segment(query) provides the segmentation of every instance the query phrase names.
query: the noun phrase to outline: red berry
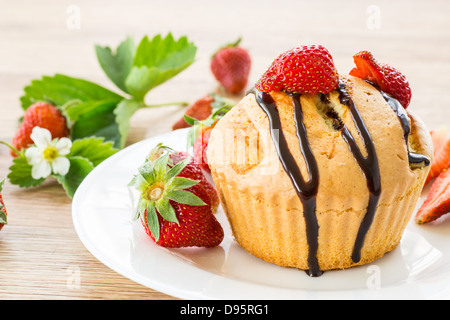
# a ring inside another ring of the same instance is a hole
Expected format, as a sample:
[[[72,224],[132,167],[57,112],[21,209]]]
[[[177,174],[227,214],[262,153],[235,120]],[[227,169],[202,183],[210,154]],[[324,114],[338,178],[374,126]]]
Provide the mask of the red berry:
[[[3,201],[2,193],[2,188],[4,181],[3,179],[1,182],[0,180],[0,231],[7,222],[7,211],[5,205]]]
[[[213,206],[210,193],[207,189],[201,169],[188,158],[186,153],[175,151],[159,144],[150,153],[129,185],[136,187],[140,194],[136,218],[140,218],[147,234],[159,245],[173,248],[197,246],[202,247],[211,247],[219,245],[223,239],[224,233],[222,228],[212,211]]]
[[[36,126],[47,129],[51,132],[52,138],[60,138],[69,136],[69,132],[66,119],[62,113],[60,112],[58,108],[50,104],[43,102],[39,102],[30,106],[26,111],[21,125],[15,135],[11,145],[19,151],[26,148],[30,145],[34,144],[30,137],[33,129]],[[17,156],[12,150],[11,152],[12,156]]]
[[[353,56],[356,67],[350,71],[350,75],[369,81],[380,88],[380,89],[399,101],[406,110],[411,100],[411,90],[408,82],[405,76],[395,68],[389,65],[377,62],[371,53],[367,51],[361,51]]]
[[[240,38],[236,43],[227,45],[221,48],[216,52],[211,60],[210,67],[213,74],[218,82],[222,85],[226,92],[233,94],[239,94],[244,90],[247,84],[251,66],[251,58],[247,50],[239,46]]]
[[[425,184],[426,185],[432,180],[440,175],[444,171],[450,169],[450,137],[448,127],[443,126],[430,132],[432,139],[434,151],[434,159],[431,165]]]
[[[223,229],[220,224],[212,213],[209,205],[203,206],[191,206],[178,203],[174,201],[169,201],[174,209],[179,223],[171,222],[163,219],[161,215],[158,215],[160,230],[159,238],[156,243],[164,247],[178,248],[183,247],[213,247],[218,245],[222,242],[224,235]],[[185,191],[191,192],[206,202],[210,200],[208,196],[201,186],[195,185]],[[147,210],[141,218],[141,221],[144,226],[146,233],[154,240],[156,240],[145,222],[147,218]]]
[[[200,121],[207,119],[211,115],[212,111],[212,103],[214,102],[214,98],[210,95],[206,95],[196,101],[186,110],[185,115]],[[190,127],[191,126],[185,120],[184,116],[172,125],[173,130]]]
[[[425,201],[419,209],[416,215],[415,220],[418,224],[424,224],[433,221],[437,219],[445,214],[450,212],[450,170],[445,170],[439,175],[433,183]]]
[[[338,86],[339,76],[331,56],[327,49],[319,45],[312,45],[310,46],[303,46],[292,49],[280,55],[271,65],[261,78],[255,85],[257,89],[264,92],[279,91],[284,91],[290,93],[328,93],[334,90]]]

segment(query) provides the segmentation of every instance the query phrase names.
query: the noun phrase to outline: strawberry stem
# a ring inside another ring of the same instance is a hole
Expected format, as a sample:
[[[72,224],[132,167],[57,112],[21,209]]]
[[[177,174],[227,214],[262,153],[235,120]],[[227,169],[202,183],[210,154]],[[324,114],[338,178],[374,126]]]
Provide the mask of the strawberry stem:
[[[9,144],[3,141],[0,141],[0,144],[2,144],[10,148],[15,154],[20,155],[21,151],[20,153],[16,148]]]
[[[153,108],[167,106],[177,105],[180,106],[188,106],[189,104],[189,102],[181,101],[177,102],[173,102],[157,104],[147,105],[149,104],[144,104],[143,108]]]

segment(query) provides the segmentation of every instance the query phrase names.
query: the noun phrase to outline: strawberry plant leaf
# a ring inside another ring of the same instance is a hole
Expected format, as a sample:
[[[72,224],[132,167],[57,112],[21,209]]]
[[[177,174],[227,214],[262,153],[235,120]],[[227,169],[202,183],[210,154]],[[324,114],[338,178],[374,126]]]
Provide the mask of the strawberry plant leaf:
[[[55,175],[55,177],[65,190],[67,194],[72,199],[77,189],[86,176],[94,169],[94,166],[88,159],[81,157],[76,156],[69,158],[70,162],[70,168],[68,173],[64,176],[59,175]]]
[[[125,81],[132,68],[136,49],[134,41],[131,37],[127,37],[124,41],[120,43],[115,52],[113,53],[110,47],[102,47],[98,45],[95,46],[96,55],[100,65],[105,73],[109,78],[118,88],[127,93],[129,92],[125,85]]]
[[[25,110],[32,104],[39,101],[46,101],[58,106],[62,106],[72,100],[78,100],[82,102],[105,100],[111,100],[119,102],[123,97],[107,89],[92,82],[81,79],[75,78],[60,74],[57,74],[51,77],[46,75],[39,80],[33,80],[30,85],[26,86],[24,89],[24,95],[20,98],[23,110]]]
[[[95,167],[103,161],[114,154],[119,150],[114,148],[112,142],[105,142],[103,137],[92,137],[73,141],[70,153],[66,156],[69,158],[74,157],[81,157],[85,158],[91,162]]]
[[[122,149],[125,145],[128,134],[130,127],[130,120],[134,113],[138,110],[144,106],[144,104],[136,101],[132,99],[124,99],[116,107],[113,112],[115,117],[115,121],[120,137],[118,145]]]
[[[13,165],[9,169],[10,171],[8,175],[8,178],[11,183],[20,187],[25,188],[33,187],[38,186],[43,183],[46,179],[41,179],[37,180],[33,178],[31,173],[32,171],[32,166],[28,162],[24,155],[18,157],[13,160]]]
[[[116,102],[108,101],[95,101],[83,105],[87,108],[82,112],[78,113],[75,121],[72,126],[72,140],[81,139],[92,136],[103,137],[105,141],[112,141],[115,148],[123,148],[122,141],[126,139],[121,136],[118,123],[116,121],[116,115],[113,113],[117,106]]]
[[[125,82],[125,86],[135,99],[142,101],[148,91],[173,77],[191,65],[194,61],[197,48],[193,43],[189,42],[186,36],[181,37],[176,41],[170,32],[166,37],[162,39],[161,35],[157,35],[150,40],[147,36],[143,37],[136,50],[132,68]]]

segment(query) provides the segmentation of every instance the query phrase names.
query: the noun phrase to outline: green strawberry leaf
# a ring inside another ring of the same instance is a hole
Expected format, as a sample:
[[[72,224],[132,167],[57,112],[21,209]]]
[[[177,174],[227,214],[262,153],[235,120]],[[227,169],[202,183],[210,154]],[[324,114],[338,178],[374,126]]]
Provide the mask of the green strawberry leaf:
[[[105,73],[114,84],[124,92],[130,93],[125,85],[125,81],[132,68],[136,50],[133,38],[129,37],[122,42],[121,41],[114,54],[110,47],[102,47],[98,45],[95,46],[96,54],[100,65]]]
[[[75,140],[72,145],[70,153],[66,156],[69,158],[74,157],[81,157],[85,158],[91,162],[95,167],[103,161],[114,154],[119,150],[114,148],[112,142],[104,142],[104,138],[100,137],[92,137],[79,140]]]
[[[33,80],[30,85],[26,86],[24,89],[24,95],[20,98],[23,110],[25,110],[32,104],[39,101],[46,101],[58,106],[62,106],[68,102],[74,100],[78,100],[82,102],[105,100],[111,100],[119,102],[123,97],[107,89],[92,82],[59,74],[57,74],[52,77],[46,75],[39,80]]]
[[[122,137],[119,129],[119,125],[116,121],[116,116],[114,112],[117,106],[117,103],[113,101],[91,101],[93,102],[84,103],[80,106],[75,106],[72,108],[77,108],[76,115],[72,128],[72,139],[75,140],[94,136],[103,137],[105,141],[109,141],[113,142],[115,148],[123,148],[122,141],[126,140],[126,137]],[[72,116],[76,113],[71,108],[66,112]]]
[[[11,183],[20,187],[25,188],[33,187],[38,186],[43,183],[46,179],[41,179],[37,180],[33,178],[31,174],[32,170],[32,165],[28,164],[27,160],[23,154],[13,160],[13,165],[9,169],[10,171],[8,175],[8,178]]]
[[[148,91],[173,77],[191,65],[194,61],[197,48],[194,44],[188,41],[187,37],[183,36],[176,41],[170,32],[166,37],[162,39],[161,35],[156,35],[151,41],[146,35],[141,41],[136,52],[131,70],[125,82],[126,88],[135,99],[142,101]]]
[[[145,105],[132,99],[123,99],[117,106],[114,110],[115,122],[117,126],[118,131],[121,138],[118,145],[121,148],[125,147],[126,141],[130,127],[130,120],[134,113]]]
[[[74,198],[73,197],[77,189],[86,176],[94,169],[94,166],[88,159],[81,157],[76,156],[69,158],[70,162],[70,168],[68,173],[64,176],[59,175],[55,175],[55,177],[61,184],[70,198]]]

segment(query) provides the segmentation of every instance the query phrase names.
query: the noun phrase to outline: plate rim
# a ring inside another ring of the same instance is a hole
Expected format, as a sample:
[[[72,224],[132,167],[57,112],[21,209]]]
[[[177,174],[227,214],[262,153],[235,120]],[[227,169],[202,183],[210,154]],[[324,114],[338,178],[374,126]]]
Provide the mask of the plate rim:
[[[89,236],[82,227],[80,217],[77,213],[79,207],[82,202],[82,196],[88,189],[91,179],[95,178],[97,173],[104,169],[111,162],[113,162],[122,155],[147,144],[157,144],[156,140],[163,140],[175,134],[186,134],[189,129],[179,129],[179,130],[167,132],[144,139],[128,146],[120,150],[116,153],[105,160],[92,170],[79,186],[72,200],[72,219],[77,235],[85,247],[93,256],[110,269],[131,280],[150,289],[161,292],[176,298],[185,299],[219,299],[244,300],[248,299],[241,295],[229,296],[207,294],[191,289],[184,288],[184,289],[168,285],[162,281],[148,278],[135,272],[131,272],[127,269],[118,264],[100,250],[96,244],[89,240]],[[277,300],[276,295],[265,297],[265,294],[268,290],[274,293],[284,294],[278,299],[289,299],[288,296],[292,294],[292,299],[310,299],[308,296],[308,290],[303,289],[285,288],[276,287],[268,285],[249,282],[244,283],[238,279],[216,274],[200,268],[196,268],[198,273],[203,275],[211,281],[216,281],[220,284],[228,283],[242,288],[243,287],[253,291],[258,290],[259,294],[257,299],[264,300],[270,299]],[[374,290],[368,288],[348,289],[314,290],[315,294],[313,298],[328,299],[386,299],[387,295],[391,299],[406,299],[398,295],[397,291],[402,289],[400,285],[395,285],[388,286]],[[167,248],[157,247],[156,250],[167,250]]]

